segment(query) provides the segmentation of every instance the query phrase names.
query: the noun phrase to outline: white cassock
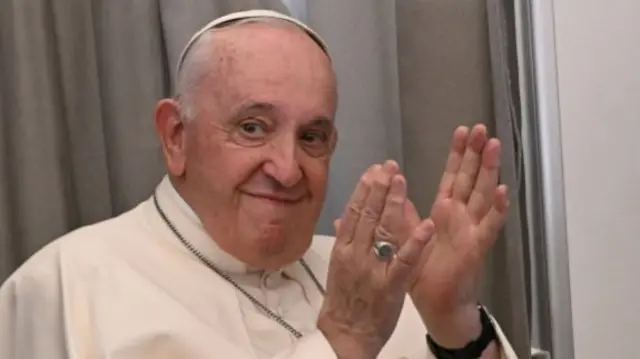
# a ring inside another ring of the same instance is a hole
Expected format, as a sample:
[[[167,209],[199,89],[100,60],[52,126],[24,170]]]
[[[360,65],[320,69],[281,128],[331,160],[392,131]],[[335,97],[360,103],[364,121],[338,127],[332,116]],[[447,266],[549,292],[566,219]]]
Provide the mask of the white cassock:
[[[181,234],[251,295],[287,321],[291,326],[305,335],[299,341],[287,330],[271,319],[245,296],[196,258],[177,238],[160,216],[151,198],[128,212],[115,218],[76,230],[51,243],[31,258],[0,287],[0,359],[210,359],[214,358],[243,359],[257,358],[324,359],[336,358],[330,345],[316,328],[316,318],[324,297],[299,262],[281,270],[265,273],[249,270],[245,265],[221,250],[203,229],[198,218],[165,178],[157,190],[159,204]],[[379,357],[383,359],[411,358],[415,359],[434,358],[428,351],[423,324],[411,301],[407,300],[395,331]],[[304,259],[321,283],[325,282],[333,237],[316,236]],[[516,355],[496,323],[504,358],[515,359]]]

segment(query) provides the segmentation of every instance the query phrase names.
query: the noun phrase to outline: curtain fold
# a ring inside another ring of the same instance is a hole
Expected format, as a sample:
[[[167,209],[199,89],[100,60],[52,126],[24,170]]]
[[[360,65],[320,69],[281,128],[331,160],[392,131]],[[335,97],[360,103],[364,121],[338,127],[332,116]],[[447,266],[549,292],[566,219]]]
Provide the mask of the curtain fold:
[[[157,138],[153,126],[153,113],[156,100],[171,94],[173,69],[182,48],[192,33],[212,19],[232,11],[255,8],[264,8],[287,12],[282,2],[273,0],[190,0],[178,1],[154,0],[126,1],[42,0],[8,0],[0,2],[0,160],[0,282],[29,256],[55,238],[80,226],[96,222],[127,210],[149,195],[165,171]]]
[[[339,80],[340,104],[337,116],[340,143],[332,165],[328,200],[318,230],[330,233],[332,220],[339,215],[362,171],[371,164],[392,158],[399,161],[407,178],[410,196],[422,215],[427,215],[433,202],[449,148],[452,132],[458,125],[472,125],[481,121],[504,142],[501,178],[511,189],[511,209],[505,230],[489,255],[483,278],[482,297],[484,302],[500,322],[519,356],[523,358],[530,357],[529,318],[527,296],[528,281],[521,224],[514,129],[518,112],[511,111],[517,86],[510,82],[517,72],[515,62],[508,61],[514,50],[506,37],[506,2],[495,0],[434,0],[386,2],[325,0],[321,2],[307,1],[308,22],[325,38],[332,52]]]
[[[508,39],[510,34],[515,34],[515,30],[508,21],[507,13],[514,10],[508,8],[510,2],[503,0],[486,0],[488,32],[493,90],[494,130],[497,136],[503,140],[503,151],[500,176],[502,182],[509,185],[512,204],[506,224],[499,241],[494,249],[494,257],[487,263],[492,267],[493,279],[491,287],[484,288],[494,308],[496,317],[508,325],[505,329],[512,337],[512,343],[519,353],[531,352],[530,332],[531,314],[529,297],[531,288],[528,266],[528,239],[523,228],[526,224],[526,212],[522,202],[524,187],[522,182],[523,162],[519,110],[518,87],[517,82],[518,74],[514,57],[516,44]]]
[[[265,8],[288,12],[280,0],[142,0],[133,2],[68,0],[7,0],[0,2],[0,282],[33,253],[64,232],[122,213],[149,195],[165,171],[153,124],[153,111],[157,99],[172,94],[174,69],[181,49],[193,32],[214,18],[233,11],[252,8]],[[434,198],[454,127],[483,122],[506,143],[501,178],[513,189],[511,212],[503,235],[491,252],[484,277],[483,296],[522,358],[529,357],[526,257],[517,192],[518,147],[513,130],[518,114],[510,110],[514,103],[514,62],[510,60],[511,52],[505,0],[422,0],[418,1],[308,0],[305,8],[295,8],[327,40],[338,77],[340,100],[337,118],[341,138],[331,168],[328,198],[317,229],[320,233],[332,233],[331,221],[340,215],[359,177],[368,166],[392,157],[399,161],[408,179],[410,196],[423,216],[427,214]]]
[[[362,174],[371,165],[392,158],[403,164],[402,122],[400,108],[400,96],[397,60],[395,9],[393,2],[360,0],[345,1],[339,0],[307,1],[308,23],[323,36],[328,45],[338,80],[339,104],[336,116],[339,135],[339,143],[331,164],[329,191],[318,226],[318,232],[333,235],[333,220],[341,216],[346,202]]]

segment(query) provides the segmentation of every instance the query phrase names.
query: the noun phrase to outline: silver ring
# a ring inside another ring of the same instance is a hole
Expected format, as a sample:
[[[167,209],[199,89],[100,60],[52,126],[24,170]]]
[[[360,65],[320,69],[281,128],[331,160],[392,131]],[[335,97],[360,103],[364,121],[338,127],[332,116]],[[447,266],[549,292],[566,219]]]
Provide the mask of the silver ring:
[[[374,242],[373,248],[375,255],[381,260],[387,261],[393,258],[397,250],[395,245],[386,241],[378,240]]]

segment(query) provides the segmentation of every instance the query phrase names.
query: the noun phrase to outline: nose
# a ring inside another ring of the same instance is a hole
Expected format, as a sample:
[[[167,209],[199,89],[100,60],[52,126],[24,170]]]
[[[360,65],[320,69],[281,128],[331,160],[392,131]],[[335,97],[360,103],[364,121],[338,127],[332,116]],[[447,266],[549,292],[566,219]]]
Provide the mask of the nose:
[[[298,158],[298,151],[296,138],[290,138],[294,136],[282,136],[279,141],[273,141],[270,145],[271,152],[268,161],[266,161],[263,167],[264,172],[283,187],[288,188],[294,187],[302,179],[302,170]]]

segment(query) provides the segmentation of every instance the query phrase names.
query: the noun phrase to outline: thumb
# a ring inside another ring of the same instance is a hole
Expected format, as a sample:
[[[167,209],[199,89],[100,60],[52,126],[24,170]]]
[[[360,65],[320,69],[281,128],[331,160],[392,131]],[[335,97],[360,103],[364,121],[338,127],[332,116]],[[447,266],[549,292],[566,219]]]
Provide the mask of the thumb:
[[[499,235],[500,230],[504,227],[507,217],[509,204],[507,187],[504,184],[496,188],[494,204],[487,215],[485,217],[480,223],[481,228],[485,234],[483,243],[482,244],[485,250],[491,247]]]
[[[398,251],[390,265],[389,272],[391,280],[404,281],[413,271],[414,268],[420,260],[427,245],[435,233],[435,226],[430,218],[420,222],[414,230],[409,238]]]

